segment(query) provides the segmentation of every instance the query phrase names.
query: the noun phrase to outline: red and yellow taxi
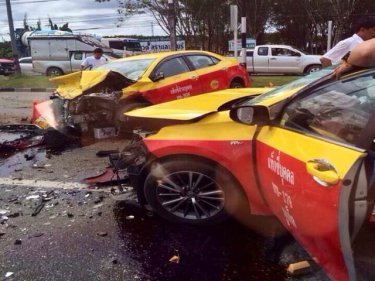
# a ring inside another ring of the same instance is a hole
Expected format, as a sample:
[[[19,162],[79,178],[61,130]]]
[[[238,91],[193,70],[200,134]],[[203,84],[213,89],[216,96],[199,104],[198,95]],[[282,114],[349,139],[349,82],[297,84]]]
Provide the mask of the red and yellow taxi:
[[[185,100],[166,103],[128,112],[129,118],[145,127],[138,134],[143,138],[137,143],[132,143],[120,155],[126,164],[131,184],[136,188],[140,202],[150,207],[154,212],[170,221],[196,225],[218,223],[231,214],[247,223],[253,215],[275,216],[325,271],[332,280],[370,280],[373,252],[368,250],[371,244],[364,244],[364,231],[371,224],[370,219],[374,205],[374,166],[375,70],[364,70],[349,74],[338,80],[332,79],[330,70],[322,70],[260,95],[227,102],[222,106],[211,99],[209,94],[200,96],[200,103],[207,106],[196,111],[193,106],[195,97]]]
[[[46,110],[46,103],[36,108],[43,116],[36,123],[40,125],[46,123],[55,127],[60,125],[79,128],[84,131],[91,127],[97,127],[118,126],[126,128],[125,119],[123,113],[133,109],[223,89],[231,88],[248,87],[250,83],[248,73],[235,59],[224,57],[214,53],[203,51],[178,51],[172,52],[153,53],[113,60],[106,64],[89,71],[82,71],[50,79],[58,86],[49,103],[54,105],[49,106],[54,110]]]

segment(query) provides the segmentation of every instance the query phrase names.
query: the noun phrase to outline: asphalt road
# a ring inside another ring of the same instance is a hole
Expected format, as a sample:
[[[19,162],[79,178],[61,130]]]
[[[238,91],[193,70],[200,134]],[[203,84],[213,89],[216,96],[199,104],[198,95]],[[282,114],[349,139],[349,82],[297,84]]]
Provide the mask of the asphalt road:
[[[303,249],[271,220],[253,218],[253,225],[258,229],[271,229],[261,235],[252,228],[247,228],[234,221],[229,221],[221,225],[204,228],[189,227],[167,223],[145,211],[138,205],[132,190],[127,188],[124,194],[110,193],[111,187],[91,188],[82,183],[82,179],[99,174],[107,164],[107,160],[94,156],[98,150],[119,149],[126,144],[125,140],[110,139],[99,141],[86,141],[82,147],[72,146],[57,154],[52,154],[40,147],[19,151],[4,150],[0,155],[0,280],[42,280],[153,280],[157,281],[174,280],[207,280],[211,281],[246,280],[328,280],[319,268],[313,265],[312,273],[296,279],[287,275],[286,268],[290,262],[308,258]],[[28,122],[23,118],[31,108],[30,101],[48,96],[48,93],[3,93],[0,96],[2,123],[11,123],[15,120]]]
[[[33,101],[44,100],[48,99],[51,93],[47,92],[0,92],[0,123],[21,123],[29,121],[31,116],[32,104]]]

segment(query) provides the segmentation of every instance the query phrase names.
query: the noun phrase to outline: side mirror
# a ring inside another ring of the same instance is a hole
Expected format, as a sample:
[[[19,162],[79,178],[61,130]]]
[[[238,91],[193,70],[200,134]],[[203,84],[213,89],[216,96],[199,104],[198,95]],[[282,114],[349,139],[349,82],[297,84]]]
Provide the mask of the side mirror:
[[[151,77],[149,78],[154,82],[156,82],[165,78],[164,73],[165,72],[160,72],[158,73],[157,73]]]
[[[261,125],[259,126],[271,124],[270,123],[270,117],[269,112],[267,107],[263,106],[240,106],[230,110],[230,117],[233,121],[244,124],[249,125]]]

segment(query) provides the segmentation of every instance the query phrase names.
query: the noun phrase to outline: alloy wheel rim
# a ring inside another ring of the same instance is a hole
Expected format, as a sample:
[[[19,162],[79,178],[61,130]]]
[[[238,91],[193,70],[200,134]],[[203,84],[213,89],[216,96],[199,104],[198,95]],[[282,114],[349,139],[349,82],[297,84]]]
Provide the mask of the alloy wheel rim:
[[[208,176],[201,173],[190,171],[180,171],[168,175],[157,181],[157,198],[160,204],[165,210],[174,215],[181,218],[195,220],[200,220],[209,218],[214,216],[223,209],[225,200],[224,193],[220,188],[215,180]]]

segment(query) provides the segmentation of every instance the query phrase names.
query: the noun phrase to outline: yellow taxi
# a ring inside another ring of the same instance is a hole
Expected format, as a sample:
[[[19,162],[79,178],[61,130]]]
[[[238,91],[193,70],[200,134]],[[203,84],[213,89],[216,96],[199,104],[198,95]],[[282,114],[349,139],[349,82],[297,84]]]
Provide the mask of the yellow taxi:
[[[139,131],[140,141],[132,144],[119,154],[127,171],[130,182],[137,190],[140,203],[147,206],[160,216],[174,222],[197,225],[217,223],[231,215],[251,226],[251,215],[272,216],[277,218],[333,280],[371,280],[368,275],[372,268],[362,271],[365,266],[359,262],[373,259],[372,252],[366,249],[374,243],[360,243],[369,235],[362,232],[370,225],[374,206],[375,164],[374,142],[375,136],[375,70],[362,70],[343,76],[341,80],[333,79],[330,70],[324,69],[258,96],[253,96],[224,105],[214,104],[209,94],[200,96],[200,103],[207,105],[195,111],[193,98],[161,104],[128,112],[127,116],[135,122],[143,123],[143,130]]]
[[[133,109],[196,95],[228,88],[249,87],[250,83],[247,71],[235,59],[204,51],[178,51],[174,52],[152,53],[115,60],[89,71],[82,71],[50,79],[58,86],[56,90],[48,103],[53,110],[45,110],[46,104],[38,105],[35,111],[40,113],[33,119],[38,119],[36,123],[41,124],[46,123],[55,127],[67,127],[85,131],[93,127],[102,127],[115,126],[126,130],[126,124],[123,113]]]

